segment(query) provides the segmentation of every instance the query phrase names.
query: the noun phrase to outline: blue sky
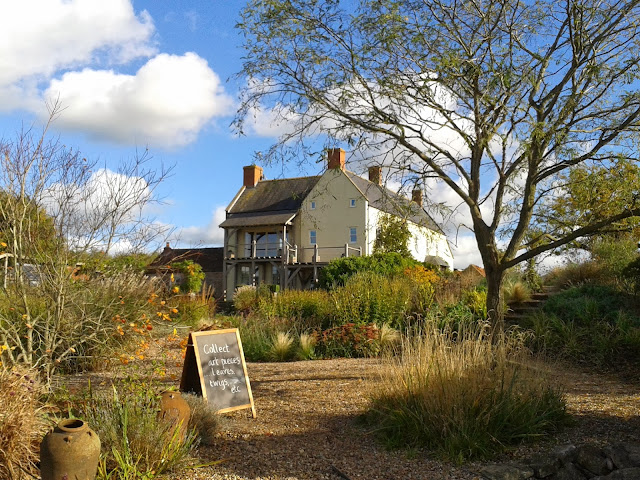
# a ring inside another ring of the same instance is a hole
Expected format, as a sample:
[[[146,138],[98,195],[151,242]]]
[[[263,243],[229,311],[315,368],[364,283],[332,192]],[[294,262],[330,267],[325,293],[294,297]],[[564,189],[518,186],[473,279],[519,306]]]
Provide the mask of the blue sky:
[[[172,176],[163,183],[158,192],[165,203],[155,210],[157,220],[174,228],[170,243],[181,247],[221,245],[223,232],[216,227],[224,218],[224,209],[242,184],[242,166],[252,163],[254,151],[266,148],[275,141],[268,124],[257,124],[246,136],[238,137],[230,128],[242,82],[233,75],[240,70],[243,52],[240,33],[234,28],[245,0],[176,0],[22,0],[3,7],[0,29],[8,38],[0,42],[0,137],[11,138],[24,125],[41,125],[46,116],[45,100],[57,97],[65,109],[52,128],[64,143],[80,150],[86,157],[98,160],[108,168],[148,147],[155,165],[175,165]],[[454,251],[457,267],[481,263],[471,236],[457,238],[450,239],[459,246]],[[295,166],[266,168],[266,178],[318,174],[321,167],[298,172]]]

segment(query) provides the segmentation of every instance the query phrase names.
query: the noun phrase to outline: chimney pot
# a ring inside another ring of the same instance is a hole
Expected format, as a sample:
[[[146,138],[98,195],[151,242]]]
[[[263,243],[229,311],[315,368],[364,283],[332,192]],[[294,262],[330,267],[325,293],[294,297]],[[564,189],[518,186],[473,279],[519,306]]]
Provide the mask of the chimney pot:
[[[263,179],[263,170],[260,166],[253,165],[243,167],[243,171],[244,175],[243,184],[246,188],[252,188],[256,186],[258,182]]]
[[[328,169],[336,169],[345,170],[345,150],[339,148],[335,149],[328,149]]]
[[[371,166],[368,170],[369,177],[369,181],[378,185],[381,185],[382,181],[382,167],[378,166]]]
[[[422,207],[423,201],[423,195],[422,190],[418,189],[414,189],[412,192],[412,201],[416,203],[418,206]]]

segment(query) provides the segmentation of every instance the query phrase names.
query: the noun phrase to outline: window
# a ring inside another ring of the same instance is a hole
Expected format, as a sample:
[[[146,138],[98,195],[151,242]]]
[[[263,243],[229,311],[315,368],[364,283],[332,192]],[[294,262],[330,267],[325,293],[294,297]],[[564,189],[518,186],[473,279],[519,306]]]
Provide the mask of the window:
[[[316,232],[315,230],[311,230],[309,233],[310,244],[313,245],[317,244],[316,243]]]
[[[238,272],[237,285],[252,285],[250,267],[248,266],[241,266]]]
[[[316,208],[316,203],[315,201],[311,201],[310,209],[313,210],[317,209]]]
[[[349,242],[352,243],[356,243],[357,241],[357,231],[356,227],[350,227],[349,230],[349,238],[350,238]]]
[[[356,206],[356,199],[350,199],[350,200],[349,204],[351,208],[357,207]]]

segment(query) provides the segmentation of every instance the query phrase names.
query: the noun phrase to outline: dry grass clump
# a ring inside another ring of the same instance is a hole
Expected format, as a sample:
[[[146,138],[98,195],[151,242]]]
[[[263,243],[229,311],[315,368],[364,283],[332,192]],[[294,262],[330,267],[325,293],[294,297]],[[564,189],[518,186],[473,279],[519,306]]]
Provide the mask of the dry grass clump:
[[[309,360],[315,357],[315,348],[317,341],[316,337],[307,333],[301,333],[299,339],[298,358],[302,360]]]
[[[47,423],[43,414],[43,404],[39,401],[43,391],[35,371],[23,368],[4,369],[0,365],[0,432],[0,478],[17,480],[38,477],[38,470],[35,464],[39,457],[38,446],[49,425]]]
[[[518,303],[522,303],[528,301],[531,297],[531,292],[528,286],[524,283],[520,281],[515,282],[505,286],[504,293],[505,300],[510,304]]]
[[[204,445],[212,445],[216,435],[220,428],[220,421],[221,417],[217,413],[217,407],[209,402],[201,396],[183,393],[182,396],[188,404],[190,408],[189,428],[195,430],[199,442]]]
[[[277,332],[272,338],[269,353],[270,358],[275,361],[286,361],[291,359],[294,340],[290,333],[286,332]]]
[[[404,338],[402,354],[390,360],[372,397],[372,404],[366,419],[391,447],[426,447],[453,461],[490,457],[508,446],[529,438],[535,438],[560,427],[567,418],[562,392],[548,379],[543,370],[530,356],[524,346],[524,339],[519,335],[502,334],[492,338],[486,325],[460,328],[457,332],[432,328],[413,338]]]

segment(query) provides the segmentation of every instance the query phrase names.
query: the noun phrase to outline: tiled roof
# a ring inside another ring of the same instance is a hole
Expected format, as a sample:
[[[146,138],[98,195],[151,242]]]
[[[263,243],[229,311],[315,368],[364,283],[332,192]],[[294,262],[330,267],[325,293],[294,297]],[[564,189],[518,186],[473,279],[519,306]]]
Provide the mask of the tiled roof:
[[[298,211],[304,199],[316,184],[320,177],[317,176],[286,179],[268,180],[260,181],[254,188],[246,188],[228,212],[230,218],[236,214],[243,213],[272,212],[282,211],[283,212]]]
[[[416,224],[423,226],[440,233],[443,233],[439,226],[429,215],[425,210],[414,202],[384,187],[363,178],[351,172],[345,171],[347,175],[359,190],[363,193],[370,205],[377,209],[390,214],[405,218]]]
[[[148,272],[153,270],[165,268],[173,262],[177,262],[189,260],[201,265],[203,272],[222,272],[223,268],[223,247],[183,249],[174,249],[167,246],[160,255],[150,264],[145,268]]]

